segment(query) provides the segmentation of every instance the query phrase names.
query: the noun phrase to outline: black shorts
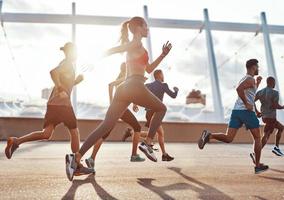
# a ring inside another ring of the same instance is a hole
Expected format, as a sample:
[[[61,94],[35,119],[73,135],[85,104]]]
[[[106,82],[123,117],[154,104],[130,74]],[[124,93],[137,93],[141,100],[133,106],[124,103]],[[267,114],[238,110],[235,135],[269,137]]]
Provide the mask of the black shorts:
[[[274,129],[282,129],[282,131],[284,127],[283,126],[276,118],[262,118],[262,119],[265,124],[264,128],[264,132],[267,134],[269,134],[273,133]]]
[[[145,115],[146,119],[145,127],[148,127],[149,128],[151,120],[155,112],[150,110],[147,110],[146,113],[146,117]]]
[[[48,105],[47,108],[46,114],[45,115],[43,128],[45,128],[50,125],[53,125],[55,128],[58,124],[63,123],[69,129],[73,129],[77,128],[77,120],[74,112],[72,107],[70,106],[49,105]]]

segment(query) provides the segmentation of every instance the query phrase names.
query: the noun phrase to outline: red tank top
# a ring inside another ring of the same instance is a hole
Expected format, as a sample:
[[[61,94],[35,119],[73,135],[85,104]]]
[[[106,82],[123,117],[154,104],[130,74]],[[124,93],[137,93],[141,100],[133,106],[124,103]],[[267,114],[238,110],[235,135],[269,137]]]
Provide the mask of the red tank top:
[[[128,64],[132,66],[136,66],[139,65],[145,67],[146,64],[148,64],[149,56],[148,58],[148,53],[145,49],[144,55],[143,53],[140,57],[130,60],[128,60],[127,63]]]

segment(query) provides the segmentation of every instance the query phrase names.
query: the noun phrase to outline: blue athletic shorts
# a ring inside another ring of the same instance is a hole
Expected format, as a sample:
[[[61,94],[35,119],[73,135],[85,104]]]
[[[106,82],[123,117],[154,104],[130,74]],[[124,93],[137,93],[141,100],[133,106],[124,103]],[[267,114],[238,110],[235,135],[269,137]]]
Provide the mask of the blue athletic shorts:
[[[260,127],[258,118],[257,117],[254,111],[244,110],[233,110],[231,116],[229,124],[229,128],[235,128],[237,129],[242,127],[244,123],[246,129],[251,129],[258,128]]]

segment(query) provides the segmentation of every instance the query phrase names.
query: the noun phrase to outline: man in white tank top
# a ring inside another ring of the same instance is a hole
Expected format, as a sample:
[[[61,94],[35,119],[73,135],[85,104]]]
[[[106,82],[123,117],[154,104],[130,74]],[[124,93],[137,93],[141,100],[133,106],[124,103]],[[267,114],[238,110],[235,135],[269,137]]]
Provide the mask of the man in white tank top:
[[[236,101],[233,109],[228,127],[226,133],[212,133],[206,130],[203,131],[199,140],[198,144],[200,149],[203,149],[206,143],[207,143],[212,139],[227,143],[231,143],[236,135],[239,128],[245,125],[246,129],[250,130],[251,133],[254,139],[254,145],[255,167],[255,173],[257,174],[267,170],[269,166],[260,163],[261,151],[262,147],[260,130],[259,125],[259,121],[257,118],[255,111],[255,105],[254,101],[257,88],[260,83],[262,78],[259,76],[255,81],[254,76],[258,75],[258,60],[254,59],[249,59],[246,63],[247,74],[241,79],[238,85],[236,90],[238,95],[238,99]]]

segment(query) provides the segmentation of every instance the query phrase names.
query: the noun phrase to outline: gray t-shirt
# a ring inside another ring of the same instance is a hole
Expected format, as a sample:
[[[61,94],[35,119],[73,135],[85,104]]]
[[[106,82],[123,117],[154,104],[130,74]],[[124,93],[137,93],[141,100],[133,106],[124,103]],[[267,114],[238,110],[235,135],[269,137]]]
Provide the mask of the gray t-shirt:
[[[266,118],[276,118],[276,109],[272,108],[272,106],[274,103],[278,103],[279,99],[279,95],[278,91],[277,91],[272,88],[267,87],[257,92],[256,97],[257,98],[260,100],[261,104],[261,112],[263,117]]]

